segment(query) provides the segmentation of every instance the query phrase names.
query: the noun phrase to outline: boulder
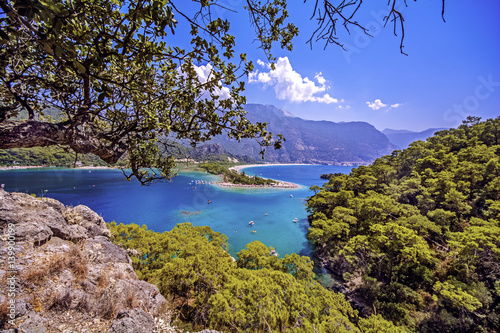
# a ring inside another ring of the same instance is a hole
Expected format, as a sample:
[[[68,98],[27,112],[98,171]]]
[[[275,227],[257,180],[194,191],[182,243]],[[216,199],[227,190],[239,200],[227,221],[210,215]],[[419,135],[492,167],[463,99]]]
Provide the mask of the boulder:
[[[137,333],[152,332],[154,331],[155,323],[153,319],[145,312],[141,309],[132,309],[134,310],[119,312],[112,324],[109,333]]]
[[[10,223],[15,224],[15,229],[16,241],[25,241],[33,243],[35,245],[41,245],[48,241],[53,235],[67,240],[78,241],[86,238],[86,231],[84,227],[77,225],[69,225],[61,214],[57,209],[57,205],[52,202],[50,203],[23,193],[11,193],[4,191],[0,191],[0,228],[4,228]]]
[[[33,333],[56,332],[87,332],[91,333],[114,332],[155,332],[155,318],[165,318],[168,309],[167,302],[156,286],[138,279],[126,250],[112,243],[109,239],[110,232],[102,218],[86,206],[67,207],[56,200],[47,198],[38,198],[22,193],[11,193],[0,190],[0,234],[7,234],[8,225],[14,223],[17,282],[16,303],[15,307],[16,315],[14,326],[0,320],[0,332],[28,332]],[[7,284],[0,284],[0,305],[5,304],[8,291]],[[8,256],[8,248],[4,239],[0,239],[0,256],[4,258]],[[11,273],[3,267],[0,271],[0,281],[5,281]]]

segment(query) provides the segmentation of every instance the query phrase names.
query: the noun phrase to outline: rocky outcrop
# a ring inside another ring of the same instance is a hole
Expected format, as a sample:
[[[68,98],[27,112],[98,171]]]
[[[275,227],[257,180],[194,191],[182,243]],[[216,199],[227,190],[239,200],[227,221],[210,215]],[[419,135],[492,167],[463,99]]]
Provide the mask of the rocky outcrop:
[[[11,193],[0,190],[0,230],[2,237],[0,247],[0,330],[7,332],[52,332],[177,332],[169,326],[170,318],[168,303],[155,286],[138,279],[133,269],[131,260],[124,249],[111,243],[109,239],[110,233],[101,217],[86,206],[68,207],[53,199],[37,198],[21,193]]]

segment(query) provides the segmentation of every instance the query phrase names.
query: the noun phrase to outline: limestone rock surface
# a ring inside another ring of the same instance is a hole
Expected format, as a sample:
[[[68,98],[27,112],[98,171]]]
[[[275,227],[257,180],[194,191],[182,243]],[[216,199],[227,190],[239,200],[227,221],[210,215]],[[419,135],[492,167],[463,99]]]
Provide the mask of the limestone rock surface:
[[[85,206],[67,207],[54,199],[37,198],[21,193],[10,193],[0,189],[0,257],[7,258],[10,251],[15,253],[15,270],[8,267],[6,259],[1,261],[0,268],[0,331],[33,333],[56,332],[149,332],[167,332],[156,326],[156,322],[169,316],[168,304],[155,285],[139,280],[133,269],[131,260],[126,251],[109,240],[110,232],[101,216]],[[9,311],[9,282],[13,278],[15,288],[15,311]],[[14,235],[14,243],[9,243],[9,236]]]

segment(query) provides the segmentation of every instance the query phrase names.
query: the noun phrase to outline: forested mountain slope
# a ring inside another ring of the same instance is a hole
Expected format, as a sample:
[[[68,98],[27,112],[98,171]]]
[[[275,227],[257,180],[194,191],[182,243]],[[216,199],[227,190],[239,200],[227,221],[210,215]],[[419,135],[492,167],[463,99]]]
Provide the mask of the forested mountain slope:
[[[330,271],[339,277],[340,285],[363,314],[377,313],[397,324],[406,326],[410,331],[427,332],[500,332],[500,117],[481,122],[479,118],[470,117],[458,128],[439,132],[425,142],[419,141],[412,143],[409,148],[378,159],[370,167],[359,167],[350,174],[334,177],[321,188],[312,187],[318,193],[308,200],[311,227],[308,237],[316,246],[316,251]]]

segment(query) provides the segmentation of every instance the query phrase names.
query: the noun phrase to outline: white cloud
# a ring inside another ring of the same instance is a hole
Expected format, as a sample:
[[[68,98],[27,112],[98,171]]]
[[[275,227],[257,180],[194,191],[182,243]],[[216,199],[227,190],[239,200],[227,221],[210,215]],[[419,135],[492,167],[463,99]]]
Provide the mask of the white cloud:
[[[213,67],[209,62],[207,65],[203,65],[199,66],[193,65],[194,69],[197,74],[199,82],[202,84],[208,81],[210,78],[212,71]],[[230,98],[230,89],[226,87],[222,86],[221,88],[215,88],[214,93],[214,94],[219,96],[221,100],[222,99],[226,99]],[[204,91],[202,95],[203,98],[210,98],[210,95],[208,91]]]
[[[326,86],[326,81],[320,72],[314,77],[315,82],[306,77],[302,78],[300,74],[294,71],[287,57],[280,57],[276,63],[274,70],[267,66],[269,72],[259,72],[258,70],[249,74],[249,83],[261,83],[265,86],[274,86],[276,97],[281,100],[286,100],[299,103],[308,101],[328,104],[333,103],[338,103],[338,100],[332,97],[328,94],[318,95],[318,94],[326,91],[329,87]],[[258,59],[257,63],[262,66],[264,63]]]
[[[389,105],[382,103],[383,102],[379,99],[377,99],[373,102],[366,102],[367,106],[373,110],[378,110],[382,108],[386,107]],[[386,112],[388,111],[392,108],[397,108],[402,105],[399,103],[394,103],[396,104],[392,104],[385,110]]]
[[[321,72],[319,73],[315,76],[315,78],[318,82],[319,84],[324,85],[326,83],[326,79],[323,78],[325,77],[323,77]]]
[[[380,99],[377,99],[373,102],[366,102],[367,106],[373,110],[378,110],[383,107],[386,107],[387,105],[382,103]]]
[[[257,61],[257,64],[263,67],[266,67],[265,63],[261,60],[259,58]]]
[[[338,103],[338,99],[333,98],[328,94],[326,94],[321,97],[311,97],[310,101],[316,102],[329,104],[332,103]]]

